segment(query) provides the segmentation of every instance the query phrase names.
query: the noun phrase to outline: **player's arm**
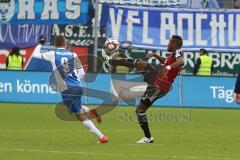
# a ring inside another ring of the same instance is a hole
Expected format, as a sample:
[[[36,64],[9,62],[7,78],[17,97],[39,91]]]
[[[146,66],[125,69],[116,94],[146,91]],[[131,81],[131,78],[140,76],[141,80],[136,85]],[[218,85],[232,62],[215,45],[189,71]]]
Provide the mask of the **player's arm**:
[[[42,48],[42,44],[38,44],[35,48],[32,55],[33,57],[34,58],[35,58],[51,62],[53,62],[55,58],[54,57],[54,51],[44,52],[40,52],[41,48]]]
[[[34,59],[35,58],[40,59],[48,61],[53,62],[55,58],[54,51],[47,52],[41,53],[43,52],[40,52],[42,47],[45,43],[45,36],[41,35],[39,38],[39,43],[35,48],[32,55]]]
[[[32,55],[34,57],[32,58],[43,59],[44,60],[43,54],[40,52],[42,47],[43,44],[44,46],[45,42],[45,36],[41,35],[39,38],[39,43],[35,48]]]
[[[79,80],[83,79],[85,75],[85,71],[84,70],[81,62],[76,54],[74,54],[74,64],[75,68],[74,71],[78,79]]]
[[[83,67],[76,69],[76,71],[75,72],[79,81],[83,79],[85,75],[85,71],[84,71]]]
[[[178,57],[177,59],[176,57],[176,61],[170,65],[165,67],[167,68],[165,69],[169,70],[180,67],[184,66],[184,61],[182,57]]]
[[[42,53],[40,52],[42,45],[40,44],[38,44],[35,48],[32,54],[33,58],[42,59],[44,60]]]
[[[154,53],[149,53],[148,55],[147,53],[147,58],[151,58],[154,57],[160,61],[160,63],[162,63],[163,64],[166,60],[167,59],[163,57]]]
[[[193,69],[193,73],[195,76],[198,71],[200,67],[201,61],[201,59],[199,57],[196,61],[196,62]]]
[[[184,64],[184,60],[182,56],[182,51],[180,50],[176,50],[174,55],[175,61],[175,62],[170,65],[166,66],[166,69],[169,70],[180,67],[184,66],[185,62]]]

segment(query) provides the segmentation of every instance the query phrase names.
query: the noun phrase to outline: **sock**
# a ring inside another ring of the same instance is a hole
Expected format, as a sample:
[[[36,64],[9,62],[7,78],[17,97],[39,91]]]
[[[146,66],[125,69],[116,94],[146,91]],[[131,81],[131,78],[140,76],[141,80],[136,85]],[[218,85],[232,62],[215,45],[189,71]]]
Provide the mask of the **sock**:
[[[94,134],[99,138],[103,138],[104,136],[96,127],[92,121],[88,119],[87,119],[82,122],[84,126],[86,126],[89,130],[90,132]]]
[[[140,126],[142,129],[144,133],[145,137],[150,138],[151,138],[151,135],[148,124],[148,120],[146,114],[147,113],[137,113],[138,121],[140,125]]]
[[[81,110],[85,113],[89,113],[89,108],[83,105],[82,106]]]

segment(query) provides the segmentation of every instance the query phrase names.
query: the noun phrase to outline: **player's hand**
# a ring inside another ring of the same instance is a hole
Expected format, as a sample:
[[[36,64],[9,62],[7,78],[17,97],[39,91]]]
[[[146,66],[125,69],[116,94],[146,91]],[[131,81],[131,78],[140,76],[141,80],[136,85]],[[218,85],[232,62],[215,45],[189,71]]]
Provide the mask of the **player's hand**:
[[[155,54],[153,53],[149,53],[145,56],[148,58],[150,58],[154,57]]]
[[[46,37],[43,35],[42,34],[39,38],[39,44],[40,44],[44,45],[46,40]]]

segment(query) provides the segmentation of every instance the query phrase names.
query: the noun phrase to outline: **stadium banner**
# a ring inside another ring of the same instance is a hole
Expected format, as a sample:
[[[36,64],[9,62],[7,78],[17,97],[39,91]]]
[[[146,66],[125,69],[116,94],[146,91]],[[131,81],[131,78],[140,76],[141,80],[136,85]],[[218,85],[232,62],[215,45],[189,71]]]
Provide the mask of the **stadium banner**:
[[[168,107],[192,107],[215,108],[240,108],[234,101],[234,95],[233,91],[236,79],[236,77],[204,77],[185,76],[179,77],[175,80],[172,90],[164,97],[157,100],[154,104],[154,106],[161,107],[167,106]],[[61,97],[58,92],[53,91],[49,85],[49,80],[50,72],[30,72],[8,71],[0,71],[0,102],[45,103],[57,104],[57,103],[61,102]],[[134,80],[133,79],[139,78],[140,75],[128,75],[124,78],[117,75],[105,74],[90,74],[90,77],[88,74],[88,80],[84,86],[87,88],[84,92],[83,103],[91,105],[133,105],[138,103],[140,98],[144,91],[144,83]],[[125,94],[128,96],[128,101],[120,100],[116,102],[116,98]],[[138,92],[135,97],[131,94]],[[128,103],[131,99],[133,102]],[[129,89],[125,89],[127,85]]]
[[[240,108],[240,105],[237,105],[234,101],[234,89],[236,78],[230,77],[211,77],[189,76],[178,76],[173,84],[172,88],[166,96],[161,98],[154,102],[153,106],[162,107],[162,106],[169,107],[190,107],[190,108],[194,107],[201,108]],[[111,92],[117,95],[119,102],[119,104],[123,105],[127,105],[136,106],[139,102],[139,100],[143,94],[148,84],[140,83],[132,83],[131,79],[136,76],[130,75],[131,78],[126,78],[116,82],[115,84],[112,78]],[[132,102],[130,101],[135,99],[136,101]]]
[[[63,25],[57,24],[59,25],[53,25],[53,28],[51,42],[53,45],[54,36],[59,35],[64,35],[66,38],[68,44],[76,46],[88,47],[92,47],[94,44],[94,32],[93,27],[80,25]],[[99,34],[98,41],[98,45],[102,47],[106,39],[106,33],[104,32],[100,32],[99,30],[98,36]]]
[[[133,0],[99,0],[99,3],[108,4],[126,5],[133,5],[137,6],[135,5],[142,6],[148,6],[165,7],[180,7],[185,4],[188,4],[188,0],[187,1],[179,0],[137,0],[139,1]]]
[[[48,84],[48,78],[51,74],[48,72],[26,72],[6,71],[0,71],[0,101],[3,102],[14,102],[35,103],[56,103],[61,101],[61,96],[51,89],[51,88]]]
[[[32,48],[22,48],[20,49],[20,53],[23,57],[24,62],[23,66],[24,70],[37,71],[52,71],[52,67],[50,63],[49,62],[38,59],[32,57],[32,53],[33,53],[35,47],[30,47]],[[88,48],[86,47],[82,47],[74,46],[70,49],[73,51],[77,54],[81,61],[85,70],[87,70],[88,66]],[[11,51],[11,49],[0,49],[0,69],[6,69],[6,60],[8,55]],[[55,49],[54,46],[50,45],[44,45],[41,50],[41,52],[47,52],[47,51]]]
[[[191,2],[194,0],[136,0],[99,0],[100,3],[114,4],[123,5],[134,5],[156,7],[165,7],[174,8],[172,7],[179,8],[217,8],[221,8],[221,4],[217,1],[219,0],[210,0],[203,2],[205,1],[194,1],[194,3]]]
[[[240,70],[240,53],[232,52],[209,52],[208,55],[212,58],[213,62],[213,75],[216,76],[237,76]],[[192,75],[193,73],[193,68],[197,58],[199,57],[199,52],[195,52],[187,51],[183,53],[185,54],[184,55],[185,65],[181,72],[182,75]]]
[[[22,56],[23,56],[23,60],[24,62],[23,67],[25,68],[29,61],[30,61],[32,53],[34,49],[34,47],[29,48],[20,49],[20,51],[19,51]],[[8,49],[0,49],[0,69],[6,69],[6,61],[8,56],[12,49],[10,48]]]
[[[201,10],[186,9],[182,10],[176,9],[168,9],[140,7],[126,7],[115,5],[109,5],[107,12],[104,16],[109,16],[103,19],[101,25],[105,25],[103,21],[107,19],[107,23],[108,37],[113,37],[120,41],[131,41],[135,47],[154,49],[166,49],[171,35],[177,34],[183,37],[183,50],[199,50],[200,48],[204,48],[208,50],[235,51],[239,51],[240,47],[240,36],[236,36],[240,34],[240,11],[236,10],[229,11],[221,10]]]
[[[17,24],[13,25],[9,24],[1,24],[0,27],[0,49],[7,49],[15,47],[24,48],[30,47],[34,46],[38,44],[38,39],[40,35],[45,35],[46,39],[46,42],[49,43],[50,41],[52,30],[52,25],[44,25],[24,24]]]
[[[45,1],[39,0],[5,0],[0,2],[0,24],[86,24],[88,20],[88,10],[89,0],[49,0]]]
[[[240,67],[240,53],[238,52],[211,52],[211,50],[208,54],[213,60],[214,67],[213,74],[215,76],[235,76],[239,73]],[[159,50],[143,49],[135,48],[133,49],[129,49],[127,53],[127,57],[135,59],[140,58],[145,60],[152,64],[159,64],[159,61],[155,58],[146,59],[146,55],[149,53],[155,53],[161,56],[166,57],[170,54],[165,50]],[[196,61],[199,56],[199,52],[197,51],[184,51],[184,54],[183,54],[185,62],[185,66],[183,68],[181,72],[182,75],[193,75],[193,68]],[[107,73],[111,71],[106,67],[104,63],[102,64],[103,68],[103,72]],[[98,54],[98,56],[101,56],[101,49]]]
[[[40,103],[57,104],[62,101],[61,96],[58,92],[54,91],[52,87],[49,84],[50,80],[51,72],[31,72],[27,71],[23,72],[19,71],[6,71],[0,70],[0,102],[27,103]],[[82,98],[82,103],[87,104],[92,104],[99,105],[103,103],[110,105],[111,95],[110,97],[110,86],[101,84],[108,84],[105,82],[110,82],[110,78],[109,74],[99,75],[95,76],[90,74],[88,77],[88,81],[85,87],[90,89],[86,92],[84,88],[84,95],[88,95]]]
[[[141,74],[112,74],[111,77],[111,93],[114,95],[112,99],[113,102],[118,101],[119,105],[124,105],[137,106],[147,87],[147,83],[143,82],[143,78]],[[158,101],[154,103],[154,106],[181,106],[180,91],[178,86],[180,81],[177,79],[173,86],[170,90],[173,90],[166,95],[168,96],[163,97]]]
[[[222,108],[240,108],[240,105],[237,105],[234,101],[234,89],[236,78],[230,77],[197,77],[191,76],[193,77],[183,77],[182,82],[182,94],[183,100],[182,98],[183,106],[186,107],[203,107]]]

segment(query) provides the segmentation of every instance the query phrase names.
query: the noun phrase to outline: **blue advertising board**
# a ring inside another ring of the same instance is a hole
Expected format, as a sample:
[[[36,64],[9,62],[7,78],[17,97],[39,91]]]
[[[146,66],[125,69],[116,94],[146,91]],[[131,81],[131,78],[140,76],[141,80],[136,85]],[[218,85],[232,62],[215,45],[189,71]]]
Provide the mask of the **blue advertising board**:
[[[183,92],[183,106],[194,107],[204,107],[225,108],[240,108],[240,106],[235,103],[234,102],[234,92],[233,92],[235,84],[236,78],[228,77],[210,77],[212,78],[206,77],[184,77],[182,86]]]
[[[236,51],[240,49],[240,38],[236,36],[240,34],[239,24],[240,10],[234,10],[230,11],[222,10],[201,10],[185,9],[181,10],[177,9],[166,9],[142,7],[127,7],[115,5],[109,5],[104,10],[105,18],[103,18],[101,24],[104,25],[104,21],[108,21],[106,22],[109,37],[113,37],[120,41],[131,41],[135,47],[138,47],[154,49],[166,49],[171,35],[179,35],[183,37],[183,50],[199,50],[200,48],[204,48],[208,50],[212,49],[226,51]]]
[[[164,97],[157,100],[154,104],[154,106],[162,107],[166,106],[181,107],[194,107],[217,108],[240,108],[240,106],[234,102],[234,95],[233,91],[236,79],[235,77],[202,77],[184,76],[176,78],[172,90]],[[61,95],[50,88],[48,84],[48,80],[51,73],[47,72],[29,72],[7,71],[0,71],[0,102],[9,102],[32,103],[49,103],[56,104],[61,102]],[[91,105],[128,105],[123,101],[112,101],[114,94],[112,90],[113,76],[110,74],[88,74],[84,86],[85,87],[84,92],[83,103]],[[130,82],[136,75],[129,75],[126,82]]]
[[[0,71],[0,101],[3,102],[15,102],[36,103],[56,103],[61,101],[59,94],[54,91],[49,87],[48,82],[48,78],[51,74],[48,72],[27,72],[5,71]]]
[[[31,0],[27,1],[19,0],[11,0],[7,1],[0,1],[0,24],[37,24],[86,24],[88,20],[88,10],[89,0],[49,0],[45,1],[39,0]]]
[[[25,72],[13,71],[0,71],[0,102],[11,102],[34,103],[47,103],[56,104],[61,102],[61,97],[60,93],[54,91],[49,85],[49,78],[52,72],[31,72],[23,71]],[[102,74],[104,75],[98,74],[97,76],[90,74],[87,77],[89,81],[82,86],[89,89],[84,89],[82,101],[84,103],[99,105],[103,103],[106,104],[111,104],[111,100],[110,85],[110,74]]]

